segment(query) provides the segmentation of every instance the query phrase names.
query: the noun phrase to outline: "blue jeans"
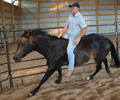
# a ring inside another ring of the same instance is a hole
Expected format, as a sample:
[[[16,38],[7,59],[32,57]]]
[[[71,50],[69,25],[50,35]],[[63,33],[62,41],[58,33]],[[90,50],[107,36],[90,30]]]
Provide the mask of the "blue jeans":
[[[74,58],[75,54],[74,56],[74,50],[77,45],[74,45],[74,42],[77,37],[78,36],[69,35],[69,41],[67,49],[68,61],[69,62],[68,66],[68,70],[73,70],[75,61],[75,56]]]

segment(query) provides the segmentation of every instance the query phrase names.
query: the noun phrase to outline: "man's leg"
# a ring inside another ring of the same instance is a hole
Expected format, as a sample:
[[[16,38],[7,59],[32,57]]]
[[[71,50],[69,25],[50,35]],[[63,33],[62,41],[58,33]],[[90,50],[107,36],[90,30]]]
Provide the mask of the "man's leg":
[[[68,65],[68,69],[65,76],[70,76],[73,70],[75,61],[74,58],[75,60],[74,54],[74,50],[76,46],[75,44],[74,46],[74,42],[76,38],[77,37],[71,36],[69,36],[69,41],[67,49],[68,60],[69,64]]]

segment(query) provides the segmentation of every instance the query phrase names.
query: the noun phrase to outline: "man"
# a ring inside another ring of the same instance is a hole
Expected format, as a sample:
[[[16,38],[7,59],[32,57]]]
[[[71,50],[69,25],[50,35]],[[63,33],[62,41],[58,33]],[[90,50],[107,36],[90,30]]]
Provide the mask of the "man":
[[[59,39],[64,33],[64,32],[68,31],[68,37],[69,41],[67,49],[68,60],[69,62],[68,66],[68,70],[66,72],[65,76],[70,76],[72,73],[74,66],[74,58],[75,60],[74,54],[74,50],[77,45],[79,42],[82,36],[84,36],[84,33],[85,35],[87,28],[87,24],[86,26],[85,21],[83,17],[80,13],[79,10],[80,12],[80,5],[76,2],[75,2],[72,4],[68,6],[71,8],[71,14],[68,19],[67,23],[62,30],[58,36]]]

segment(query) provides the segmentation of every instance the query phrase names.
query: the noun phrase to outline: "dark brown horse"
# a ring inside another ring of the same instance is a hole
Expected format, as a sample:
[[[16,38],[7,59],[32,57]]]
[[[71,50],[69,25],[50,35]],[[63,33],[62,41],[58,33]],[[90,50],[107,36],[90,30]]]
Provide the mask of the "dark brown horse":
[[[16,62],[19,62],[24,57],[32,51],[36,51],[40,53],[46,58],[47,62],[48,68],[43,78],[40,82],[38,86],[31,92],[30,92],[29,96],[33,96],[39,89],[44,82],[46,82],[49,77],[57,70],[58,70],[59,76],[57,80],[56,79],[56,83],[60,83],[62,79],[62,75],[61,66],[68,64],[67,55],[67,50],[68,40],[63,38],[58,38],[55,36],[53,36],[46,34],[46,32],[40,29],[36,29],[36,30],[25,32],[24,32],[18,45],[16,53],[13,58]],[[101,63],[103,62],[105,65],[106,70],[108,74],[110,74],[110,70],[109,70],[106,56],[107,56],[109,51],[111,51],[111,54],[114,59],[115,63],[118,67],[120,66],[120,62],[117,54],[115,50],[115,48],[113,44],[109,39],[97,34],[92,34],[82,37],[82,38],[80,42],[75,49],[74,54],[75,52],[75,66],[79,66],[84,63],[89,61],[90,59],[94,59],[96,68],[96,71],[86,79],[93,79],[97,72],[99,72],[102,68]]]

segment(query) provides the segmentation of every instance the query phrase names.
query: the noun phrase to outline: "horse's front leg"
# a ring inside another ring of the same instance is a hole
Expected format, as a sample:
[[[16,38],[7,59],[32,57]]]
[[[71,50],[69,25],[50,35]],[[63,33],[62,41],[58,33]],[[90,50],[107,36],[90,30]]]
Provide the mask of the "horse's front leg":
[[[62,70],[60,65],[57,70],[58,70],[58,76],[59,74],[57,81],[56,79],[55,83],[58,84],[62,81]]]
[[[47,80],[55,71],[57,69],[53,68],[55,69],[51,68],[53,69],[49,68],[48,68],[44,76],[37,87],[32,91],[30,92],[28,96],[30,97],[36,94],[39,89]]]

